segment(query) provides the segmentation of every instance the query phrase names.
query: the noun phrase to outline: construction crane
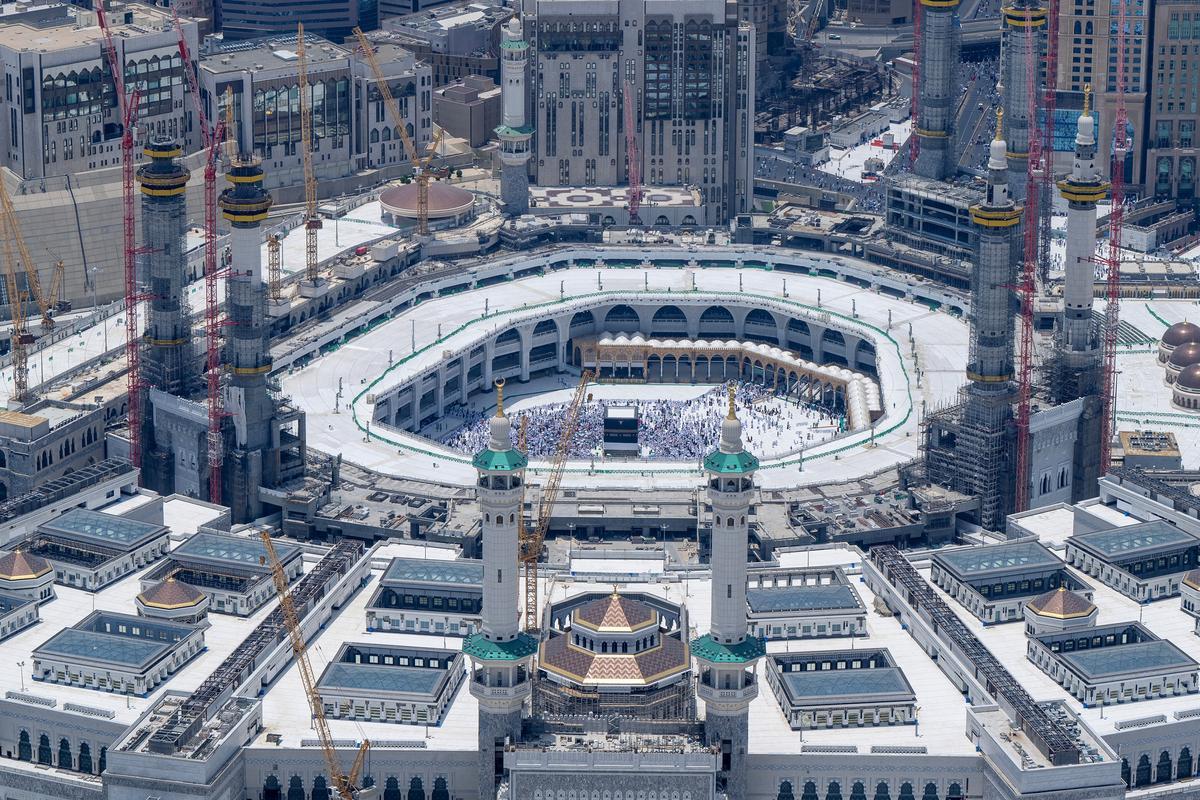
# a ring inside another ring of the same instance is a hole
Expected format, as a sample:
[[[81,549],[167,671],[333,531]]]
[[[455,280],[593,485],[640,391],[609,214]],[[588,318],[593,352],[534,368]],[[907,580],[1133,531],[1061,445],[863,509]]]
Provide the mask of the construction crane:
[[[586,369],[582,374],[573,398],[568,408],[547,479],[542,488],[537,514],[533,521],[533,529],[525,532],[523,524],[519,527],[520,554],[525,582],[525,626],[527,631],[537,631],[538,583],[538,561],[550,523],[552,508],[558,494],[565,465],[586,396],[586,389],[594,375]],[[521,431],[523,437],[524,431],[523,425]]]
[[[444,134],[443,130],[439,128],[424,157],[420,156],[414,143],[407,130],[407,124],[392,93],[380,65],[373,45],[360,28],[356,27],[354,33],[374,75],[378,89],[383,97],[392,122],[401,137],[406,154],[413,169],[413,173],[418,189],[417,220],[418,218],[418,235],[428,235],[429,205],[428,196],[430,180],[434,177],[427,167],[438,151]]]
[[[141,465],[142,409],[142,382],[140,360],[141,334],[138,323],[138,305],[144,298],[137,281],[134,175],[134,128],[137,117],[140,93],[136,86],[127,93],[124,78],[124,65],[117,52],[112,33],[107,21],[103,3],[94,6],[102,33],[104,49],[118,103],[122,127],[121,148],[122,157],[123,239],[123,257],[127,374],[127,399],[130,459],[135,465]]]
[[[57,259],[54,270],[49,298],[53,302],[53,306],[56,311],[61,312],[70,311],[71,305],[65,298],[65,262],[61,259]]]
[[[41,313],[41,323],[44,333],[53,329],[55,323],[52,314],[53,307],[48,297],[43,294],[38,271],[30,255],[25,242],[21,234],[14,205],[6,189],[0,184],[0,211],[9,221],[10,234],[16,243],[21,264],[27,279],[27,286]]]
[[[221,430],[223,406],[220,390],[220,354],[217,245],[217,164],[230,117],[231,105],[213,132],[200,98],[198,84],[189,50],[178,13],[172,10],[177,34],[177,45],[182,61],[205,154],[204,175],[204,259],[207,406],[208,413],[207,452],[209,470],[209,502],[221,503],[222,466],[224,445]]]
[[[629,226],[642,225],[639,212],[642,197],[640,175],[640,157],[636,135],[632,96],[634,91],[631,82],[626,81],[623,86],[624,119],[626,144],[627,173],[629,188],[628,206],[629,212]]]
[[[298,22],[297,45],[301,124],[301,141],[304,171],[305,196],[305,275],[308,282],[314,285],[318,282],[318,231],[322,226],[322,221],[317,213],[317,188],[312,159],[311,103],[307,72],[307,64],[303,24]]]
[[[268,253],[268,293],[270,301],[281,301],[281,242],[277,235],[271,234],[267,237]]]
[[[1117,18],[1115,91],[1116,107],[1112,132],[1110,177],[1111,185],[1111,210],[1109,218],[1109,240],[1106,258],[1101,261],[1107,265],[1106,296],[1106,309],[1103,334],[1102,431],[1100,468],[1103,475],[1111,466],[1113,438],[1115,434],[1116,377],[1115,358],[1119,318],[1121,246],[1124,209],[1125,159],[1131,145],[1128,134],[1128,118],[1125,96],[1127,4],[1127,0],[1117,0],[1118,11]]]
[[[910,112],[912,125],[909,140],[909,170],[914,169],[920,148],[920,142],[917,132],[919,121],[920,76],[922,64],[922,38],[923,4],[918,0],[913,0],[913,31],[914,43],[911,73]]]
[[[1043,164],[1039,197],[1040,209],[1038,220],[1039,264],[1038,276],[1043,284],[1048,280],[1051,257],[1053,194],[1055,189],[1054,170],[1054,155],[1055,117],[1057,101],[1057,66],[1059,9],[1057,0],[1050,0],[1048,4],[1045,65],[1046,69],[1042,106],[1043,116],[1041,131],[1041,148]]]
[[[13,389],[12,398],[21,404],[28,396],[27,348],[35,339],[25,328],[24,299],[20,291],[16,276],[18,268],[16,255],[13,250],[13,243],[20,237],[15,225],[15,216],[5,213],[0,218],[0,238],[3,242],[4,269],[8,303],[11,313],[12,329],[10,335],[11,360],[13,373]],[[3,191],[3,182],[0,180],[0,191]]]
[[[324,705],[317,688],[312,667],[307,656],[307,647],[284,568],[278,559],[269,531],[263,530],[260,535],[266,552],[266,558],[279,599],[281,612],[316,727],[329,778],[341,800],[368,800],[377,796],[377,789],[358,789],[356,784],[370,746],[370,741],[364,738],[349,772],[343,772],[324,711]]]

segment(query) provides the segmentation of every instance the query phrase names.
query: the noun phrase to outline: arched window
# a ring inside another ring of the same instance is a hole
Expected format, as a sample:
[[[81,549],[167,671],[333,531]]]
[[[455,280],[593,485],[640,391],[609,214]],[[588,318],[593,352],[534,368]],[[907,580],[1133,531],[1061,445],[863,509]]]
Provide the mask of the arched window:
[[[815,782],[810,780],[805,783],[804,786],[801,800],[820,800]]]
[[[313,781],[313,787],[311,793],[311,800],[330,800],[330,791],[328,787],[324,776],[317,776]]]
[[[855,782],[852,787],[850,798],[850,800],[866,800],[865,789],[863,782]]]
[[[794,796],[791,782],[786,780],[781,782],[777,796],[777,800],[794,800]]]
[[[299,776],[293,775],[289,780],[289,787],[287,793],[287,800],[306,800],[301,778]]]
[[[1087,21],[1085,27],[1085,35],[1093,35],[1094,31],[1093,22],[1091,21]]]
[[[439,776],[435,780],[433,789],[431,795],[431,800],[450,800],[447,784],[445,777]]]
[[[1173,765],[1170,753],[1167,751],[1162,751],[1157,765],[1155,783],[1163,783],[1170,782],[1172,778]]]
[[[423,786],[422,778],[414,776],[410,781],[410,785],[408,791],[407,800],[427,800]]]
[[[73,760],[70,743],[67,738],[61,738],[58,753],[58,768],[69,770],[73,769]]]
[[[963,793],[960,783],[954,782],[950,784],[946,797],[946,800],[963,800]]]
[[[890,800],[890,794],[888,786],[886,782],[880,781],[877,785],[875,792],[874,800]]]
[[[79,745],[78,770],[81,772],[90,773],[94,770],[90,751],[90,747],[88,743],[84,742]]]
[[[1150,784],[1152,780],[1152,766],[1148,755],[1142,755],[1139,759],[1136,772],[1134,787],[1142,787]]]
[[[30,737],[28,731],[21,730],[19,735],[18,750],[18,759],[26,761],[32,761],[32,750]]]
[[[271,775],[264,781],[262,799],[265,800],[282,800],[282,789],[278,779],[275,775]]]
[[[922,800],[937,800],[937,787],[935,783],[930,782],[925,785],[922,797]]]
[[[1176,775],[1176,780],[1185,780],[1192,777],[1193,771],[1193,760],[1189,748],[1185,746],[1180,751],[1177,764]]]
[[[103,773],[106,769],[106,756],[107,748],[102,746],[99,753],[98,768],[98,772]]]
[[[39,739],[38,754],[38,762],[47,765],[52,765],[52,760],[53,754],[49,738],[46,734],[42,734]]]
[[[1082,26],[1081,21],[1076,20],[1074,24],[1074,35],[1082,35]]]
[[[1127,787],[1131,787],[1131,771],[1128,759],[1122,758],[1121,767],[1121,776]]]
[[[385,782],[385,787],[383,795],[383,800],[404,800],[398,785],[398,779],[394,777],[388,777]]]
[[[1068,477],[1068,473],[1066,468],[1062,467],[1060,470],[1058,486],[1061,489],[1067,487]]]
[[[380,135],[378,129],[371,129],[369,136],[369,143],[373,144],[380,142]]]
[[[836,781],[831,781],[828,786],[825,800],[842,800],[842,795],[840,789],[840,784]]]
[[[914,792],[912,784],[908,782],[903,782],[898,796],[900,800],[914,800]]]

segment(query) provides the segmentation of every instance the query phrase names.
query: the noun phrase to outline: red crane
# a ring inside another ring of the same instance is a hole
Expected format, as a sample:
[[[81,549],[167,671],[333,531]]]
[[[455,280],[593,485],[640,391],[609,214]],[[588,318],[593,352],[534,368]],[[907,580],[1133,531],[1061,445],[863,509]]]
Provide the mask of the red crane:
[[[217,165],[228,120],[220,117],[215,133],[212,131],[200,97],[194,66],[178,14],[173,11],[179,50],[183,64],[205,155],[204,178],[204,235],[205,245],[204,260],[207,401],[209,423],[207,442],[209,473],[209,502],[221,503],[223,443],[221,428],[223,406],[220,391],[220,355],[217,247],[216,240],[217,191],[216,187]]]
[[[1115,89],[1116,106],[1112,134],[1110,178],[1111,182],[1111,210],[1109,220],[1109,240],[1107,257],[1099,260],[1107,266],[1106,307],[1103,336],[1102,434],[1100,467],[1102,472],[1107,472],[1111,464],[1113,436],[1115,432],[1116,372],[1115,365],[1116,343],[1119,321],[1120,249],[1122,238],[1125,158],[1131,144],[1128,137],[1128,118],[1125,99],[1127,0],[1117,0],[1118,9],[1117,20]]]
[[[1048,5],[1047,26],[1046,75],[1043,103],[1044,118],[1041,130],[1041,150],[1044,160],[1039,200],[1041,204],[1038,225],[1040,276],[1043,282],[1048,278],[1048,272],[1051,261],[1050,246],[1052,235],[1052,199],[1055,188],[1054,171],[1054,145],[1057,80],[1057,64],[1059,17],[1058,0],[1049,0]]]
[[[144,298],[138,285],[136,257],[138,253],[135,238],[134,165],[134,126],[136,122],[140,92],[136,86],[126,94],[122,61],[117,52],[102,3],[96,5],[96,11],[103,38],[103,45],[118,101],[118,107],[123,128],[121,142],[123,190],[123,250],[127,373],[130,458],[135,465],[141,467],[142,383],[140,360],[140,334],[137,318],[137,306]]]
[[[640,176],[640,155],[637,141],[632,101],[633,87],[630,82],[626,80],[623,91],[626,151],[629,191],[628,205],[629,211],[629,226],[642,225],[639,213],[642,194]]]

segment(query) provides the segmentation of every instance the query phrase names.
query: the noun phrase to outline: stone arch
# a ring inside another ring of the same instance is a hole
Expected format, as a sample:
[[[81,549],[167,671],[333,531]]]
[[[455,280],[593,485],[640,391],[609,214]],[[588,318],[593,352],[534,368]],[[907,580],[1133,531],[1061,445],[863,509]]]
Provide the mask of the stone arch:
[[[721,306],[711,306],[704,309],[699,318],[699,334],[700,338],[713,337],[731,337],[735,335],[736,327],[734,316],[728,309]]]
[[[306,800],[301,778],[294,774],[289,780],[289,786],[287,792],[287,800]]]
[[[668,227],[670,224],[669,219],[664,215],[661,214],[656,217],[655,222],[655,226],[662,227]]]
[[[1181,748],[1178,758],[1176,770],[1176,776],[1177,780],[1184,780],[1192,777],[1193,773],[1193,760],[1189,747],[1185,746]]]
[[[18,756],[19,760],[28,761],[32,761],[32,747],[29,733],[25,730],[21,730],[19,735],[18,746]]]
[[[275,775],[270,775],[264,782],[262,796],[263,800],[282,800],[282,788],[278,779]]]
[[[802,793],[801,800],[820,800],[815,782],[811,780],[805,782]]]
[[[383,800],[403,800],[402,794],[399,788],[397,777],[388,777],[385,782],[385,788],[383,794]]]
[[[650,327],[650,335],[656,337],[687,337],[687,319],[685,313],[676,305],[666,305],[659,308],[654,312]]]
[[[905,782],[901,785],[898,797],[901,800],[914,800],[914,792],[912,784],[909,782]]]
[[[932,782],[927,782],[923,791],[922,800],[937,800],[938,797],[936,784]]]
[[[331,800],[331,793],[324,776],[320,775],[314,778],[311,793],[311,800]]]
[[[438,776],[434,781],[433,789],[431,795],[431,800],[450,800],[446,778],[442,776]],[[593,791],[594,798],[598,794]]]
[[[98,773],[103,773],[106,769],[106,759],[107,747],[101,747],[99,752],[98,769]]]
[[[582,311],[574,314],[571,319],[570,324],[570,330],[574,333],[575,328],[585,326],[594,326],[595,320],[591,311]]]
[[[57,757],[57,766],[61,769],[72,770],[74,762],[70,742],[66,737],[60,739]]]
[[[521,337],[519,331],[515,328],[510,328],[497,337],[495,342],[496,346],[506,345],[515,342],[519,342]]]
[[[949,787],[946,797],[947,800],[963,800],[963,792],[961,786],[958,782],[952,782]]]
[[[1160,754],[1156,769],[1155,780],[1156,783],[1165,783],[1172,781],[1173,765],[1171,756],[1168,751],[1164,750]]]
[[[557,326],[556,321],[552,319],[539,321],[532,332],[534,337],[551,333],[557,333]]]
[[[39,763],[47,765],[52,765],[53,753],[50,741],[48,735],[41,734],[39,740],[37,759]]]
[[[426,796],[424,791],[422,778],[415,776],[410,779],[410,784],[407,796],[407,800],[426,800]]]
[[[781,782],[777,795],[777,800],[794,800],[794,797],[792,785],[790,781],[785,780]]]
[[[865,789],[864,784],[860,781],[856,781],[852,786],[852,792],[851,790],[850,800],[866,800]]]
[[[79,745],[78,766],[79,772],[91,773],[93,770],[93,764],[89,744],[84,742]]]
[[[638,312],[629,305],[622,304],[613,307],[606,313],[604,321],[604,329],[615,332],[632,332],[639,331],[641,327],[641,321]]]
[[[839,782],[835,781],[831,781],[827,788],[825,800],[842,800],[842,796]]]

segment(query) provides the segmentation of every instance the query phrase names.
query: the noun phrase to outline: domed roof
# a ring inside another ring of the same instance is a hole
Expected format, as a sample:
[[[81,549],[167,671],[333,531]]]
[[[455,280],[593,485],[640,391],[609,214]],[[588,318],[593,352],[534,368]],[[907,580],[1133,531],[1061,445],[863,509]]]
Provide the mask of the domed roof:
[[[431,181],[428,188],[428,205],[430,217],[435,219],[451,217],[470,210],[475,200],[474,194],[467,190],[439,181]],[[408,184],[390,187],[382,192],[380,198],[381,205],[387,210],[399,216],[413,218],[417,217],[419,187],[415,181]]]
[[[0,579],[9,580],[26,580],[39,577],[48,573],[52,572],[53,568],[49,561],[39,556],[24,552],[18,549],[6,554],[0,558]]]
[[[1186,321],[1171,325],[1163,335],[1161,339],[1162,343],[1170,346],[1175,347],[1188,342],[1196,342],[1200,341],[1200,326]]]
[[[1097,608],[1093,603],[1080,595],[1068,590],[1064,586],[1042,594],[1027,602],[1028,607],[1040,616],[1067,619],[1086,617]]]
[[[1182,579],[1182,583],[1194,589],[1200,590],[1200,568],[1186,572]]]
[[[189,584],[176,580],[173,576],[168,578],[152,586],[137,596],[138,600],[144,605],[155,608],[164,609],[177,609],[195,606],[201,603],[206,597],[205,593]]]
[[[1200,363],[1200,343],[1194,342],[1186,342],[1174,348],[1170,355],[1168,360],[1171,365],[1181,368]]]
[[[1193,391],[1200,391],[1200,364],[1193,364],[1184,368],[1176,379],[1175,384],[1178,388]]]
[[[610,596],[594,600],[583,605],[573,611],[572,616],[573,622],[599,632],[614,632],[633,631],[657,623],[657,614],[653,609],[644,603],[621,596],[614,591]]]

